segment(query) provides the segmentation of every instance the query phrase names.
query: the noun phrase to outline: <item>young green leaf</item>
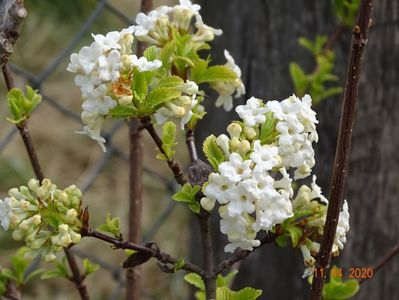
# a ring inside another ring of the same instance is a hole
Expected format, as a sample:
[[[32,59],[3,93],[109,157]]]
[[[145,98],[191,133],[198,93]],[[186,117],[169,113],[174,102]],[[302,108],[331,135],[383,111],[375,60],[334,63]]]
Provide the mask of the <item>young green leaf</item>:
[[[269,144],[273,143],[279,134],[279,133],[276,129],[277,119],[275,119],[272,112],[267,112],[266,115],[266,121],[262,124],[260,129],[259,140],[260,140],[262,145]]]
[[[289,66],[290,76],[292,80],[294,85],[295,93],[297,96],[302,97],[305,93],[306,90],[308,86],[309,81],[307,76],[301,67],[297,64],[293,62],[291,62]]]
[[[217,171],[218,169],[219,164],[225,161],[227,159],[226,158],[221,148],[217,145],[216,141],[216,137],[213,135],[209,135],[206,139],[203,144],[203,151],[209,162],[212,165],[213,169]]]
[[[121,233],[120,232],[120,222],[119,218],[111,218],[110,214],[107,214],[105,224],[102,225],[97,228],[98,231],[101,231],[106,233],[110,233],[116,237],[120,237]]]
[[[335,274],[339,274],[335,266],[331,269],[330,276],[330,281],[324,285],[323,290],[323,300],[343,300],[348,299],[354,296],[358,292],[359,288],[359,284],[357,280],[352,279],[344,281],[339,277]]]
[[[175,193],[172,197],[173,200],[180,202],[186,203],[188,206],[193,212],[198,214],[200,211],[200,205],[195,196],[201,188],[197,185],[193,186],[192,187],[190,183],[186,183],[179,192]]]
[[[84,274],[86,276],[87,276],[93,273],[99,269],[99,265],[98,264],[94,264],[90,262],[90,260],[86,258],[86,259],[83,260]]]
[[[157,156],[158,159],[167,160],[171,160],[175,153],[174,147],[177,145],[176,140],[176,126],[173,122],[169,121],[163,125],[162,140],[162,147],[166,155],[166,158],[163,153],[159,153]]]
[[[231,272],[228,275],[224,276],[220,274],[218,274],[217,279],[216,277],[217,287],[229,287],[234,277],[238,272],[239,271],[235,270]]]
[[[151,114],[155,112],[162,103],[170,101],[177,98],[181,95],[181,91],[177,90],[176,88],[158,87],[152,90],[148,95],[142,106],[139,109],[141,115],[143,116]]]
[[[9,121],[15,124],[19,124],[25,119],[29,118],[30,114],[34,111],[41,101],[41,96],[34,90],[28,86],[26,88],[26,94],[24,94],[22,90],[15,88],[12,89],[8,92],[7,97],[8,107],[12,117],[7,119]]]
[[[205,291],[205,285],[200,275],[199,275],[195,273],[190,273],[184,276],[184,280],[190,284],[196,287],[201,291]]]
[[[114,118],[127,118],[132,117],[137,115],[137,110],[131,106],[123,106],[119,105],[112,109],[111,108],[110,115]]]
[[[148,83],[146,77],[146,72],[140,72],[138,69],[134,68],[133,71],[133,79],[131,88],[134,96],[133,102],[136,107],[140,107],[140,104],[143,103],[147,95],[148,91]]]
[[[201,69],[193,69],[192,72],[192,80],[198,83],[202,83],[209,82],[207,83],[222,82],[226,82],[233,81],[237,79],[237,75],[234,71],[229,68],[225,66],[220,65],[212,66],[206,69],[203,69],[204,64],[203,66],[202,64]]]
[[[301,228],[296,226],[290,225],[289,224],[286,228],[287,233],[288,233],[291,238],[292,244],[294,248],[297,247],[298,243],[298,242],[303,235],[303,232]]]

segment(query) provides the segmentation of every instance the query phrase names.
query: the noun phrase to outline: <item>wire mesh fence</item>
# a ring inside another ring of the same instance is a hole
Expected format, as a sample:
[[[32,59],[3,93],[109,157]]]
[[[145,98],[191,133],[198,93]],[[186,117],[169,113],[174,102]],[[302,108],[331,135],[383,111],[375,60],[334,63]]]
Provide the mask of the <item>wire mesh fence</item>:
[[[14,74],[22,78],[27,84],[40,91],[43,101],[40,105],[46,105],[50,106],[67,118],[77,123],[81,123],[80,114],[69,108],[55,98],[46,93],[44,85],[49,79],[60,67],[64,63],[69,60],[69,56],[89,33],[91,26],[100,18],[101,14],[107,11],[127,25],[132,25],[134,21],[132,17],[128,16],[114,5],[106,0],[99,0],[89,16],[81,26],[77,33],[70,39],[65,48],[44,67],[38,74],[34,74],[27,70],[23,66],[16,64],[10,64],[11,70]],[[107,152],[104,152],[90,167],[79,186],[83,192],[87,192],[113,158],[116,158],[126,162],[129,158],[129,154],[115,144],[113,139],[121,130],[125,124],[123,121],[118,121],[107,131],[102,134],[106,141]],[[168,218],[174,209],[175,205],[170,199],[176,188],[174,180],[170,180],[144,166],[144,172],[153,179],[161,182],[167,192],[164,198],[169,201],[163,210],[159,212],[158,217],[154,219],[153,223],[143,234],[143,241],[147,241],[153,238],[167,218]],[[114,281],[114,287],[108,298],[110,300],[120,298],[125,281],[122,268],[109,263],[94,254],[78,249],[74,249],[75,254],[82,258],[88,258],[93,262],[99,264],[102,269],[110,273]],[[16,127],[9,123],[9,128],[5,129],[5,133],[0,139],[0,154],[5,150],[16,137],[18,131]],[[38,258],[33,264],[31,269],[34,269],[40,262]]]

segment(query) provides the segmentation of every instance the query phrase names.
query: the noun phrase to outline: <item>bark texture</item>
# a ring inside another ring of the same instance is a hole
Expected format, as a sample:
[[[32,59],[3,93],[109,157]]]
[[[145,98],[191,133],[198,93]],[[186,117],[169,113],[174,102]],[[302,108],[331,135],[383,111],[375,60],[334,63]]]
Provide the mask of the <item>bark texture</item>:
[[[359,94],[358,112],[353,135],[352,151],[348,174],[346,195],[351,213],[351,229],[346,247],[338,264],[346,270],[350,267],[372,265],[397,242],[399,223],[394,220],[398,210],[399,155],[396,150],[399,145],[398,120],[399,116],[398,87],[399,70],[394,67],[399,58],[399,4],[392,0],[380,0],[375,3],[374,18],[375,25],[370,31]],[[308,71],[314,69],[312,57],[296,43],[299,37],[314,38],[316,34],[330,35],[338,25],[331,9],[331,1],[253,0],[249,1],[229,0],[208,1],[202,0],[202,13],[207,24],[224,30],[224,34],[213,42],[213,52],[218,63],[224,63],[223,54],[224,47],[229,50],[242,70],[248,98],[252,95],[266,100],[283,99],[292,94],[293,88],[289,77],[288,66],[290,61],[296,61]],[[266,245],[261,251],[257,251],[242,263],[234,287],[251,286],[264,289],[264,296],[260,299],[304,299],[308,293],[309,286],[301,277],[304,268],[300,252],[289,249],[278,249],[272,245]],[[320,140],[316,147],[316,166],[314,170],[324,194],[328,195],[338,127],[340,107],[342,95],[324,101],[316,109],[320,123],[318,129]],[[357,299],[399,299],[399,291],[394,282],[398,275],[399,263],[397,258],[373,279],[363,285]],[[200,144],[210,132],[218,134],[224,131],[230,120],[237,117],[234,111],[225,115],[218,109],[211,108],[199,130],[197,140]],[[348,29],[333,48],[336,54],[336,73],[343,83],[349,55],[351,33]],[[227,240],[219,233],[219,221],[217,217],[213,221],[217,261],[224,257],[223,248]],[[235,101],[236,106],[244,102],[244,98]],[[216,99],[216,95],[210,92],[211,99]],[[193,242],[193,249],[199,248]]]

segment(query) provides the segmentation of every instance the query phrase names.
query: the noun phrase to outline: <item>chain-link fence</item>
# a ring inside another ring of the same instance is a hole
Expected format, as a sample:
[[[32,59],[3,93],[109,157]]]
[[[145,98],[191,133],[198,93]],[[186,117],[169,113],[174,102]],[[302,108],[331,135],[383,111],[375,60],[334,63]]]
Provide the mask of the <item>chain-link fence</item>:
[[[70,40],[64,49],[45,66],[39,74],[34,74],[27,70],[23,66],[16,64],[10,64],[11,69],[14,74],[22,78],[27,84],[40,91],[43,101],[41,106],[50,106],[67,118],[78,124],[82,123],[81,122],[79,113],[69,108],[55,98],[48,94],[43,86],[49,79],[65,62],[69,60],[70,54],[75,51],[77,47],[88,35],[93,24],[100,18],[101,14],[106,11],[112,14],[127,25],[131,25],[134,21],[132,17],[128,16],[114,5],[106,0],[99,0],[91,14],[81,26],[77,33]],[[123,161],[128,161],[129,157],[128,153],[119,147],[114,143],[113,139],[121,130],[125,125],[123,121],[117,121],[110,129],[102,134],[106,140],[107,152],[104,152],[89,168],[79,186],[83,192],[87,192],[102,172],[114,157]],[[167,192],[164,197],[168,203],[159,213],[152,223],[143,234],[143,241],[151,240],[174,209],[174,202],[170,200],[176,188],[174,181],[159,174],[148,168],[144,167],[144,173],[162,184]],[[73,249],[73,252],[82,258],[88,258],[93,262],[99,264],[102,269],[109,271],[114,281],[114,287],[107,299],[119,299],[123,290],[124,282],[124,274],[123,269],[108,262],[96,255],[79,249]],[[0,154],[5,151],[16,137],[18,131],[16,127],[9,123],[9,127],[0,139]],[[41,262],[37,260],[31,269],[35,268]]]

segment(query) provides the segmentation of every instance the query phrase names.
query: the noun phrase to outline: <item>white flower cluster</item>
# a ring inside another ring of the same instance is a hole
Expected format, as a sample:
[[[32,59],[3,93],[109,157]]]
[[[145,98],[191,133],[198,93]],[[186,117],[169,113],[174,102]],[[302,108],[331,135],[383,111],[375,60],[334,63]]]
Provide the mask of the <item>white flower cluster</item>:
[[[57,252],[71,244],[76,244],[80,242],[81,237],[80,232],[81,223],[79,216],[81,210],[82,192],[75,186],[71,186],[63,190],[59,190],[50,180],[44,179],[41,185],[38,180],[32,179],[28,182],[28,186],[22,186],[18,189],[14,188],[9,191],[9,196],[3,200],[0,200],[0,217],[1,225],[4,230],[13,230],[12,237],[16,240],[24,240],[27,246],[30,250],[27,254],[31,256],[41,253],[44,260],[48,262],[54,260]]]
[[[227,62],[225,66],[232,70],[237,75],[237,79],[232,82],[217,82],[212,84],[212,88],[218,92],[219,96],[215,104],[218,107],[222,106],[226,111],[230,111],[233,107],[233,94],[235,93],[234,97],[237,98],[243,96],[245,93],[245,87],[241,79],[241,70],[237,64],[236,66],[234,59],[226,49],[224,53]]]
[[[318,141],[318,136],[316,130],[316,125],[318,122],[316,118],[316,114],[311,108],[311,99],[309,95],[305,95],[302,100],[294,95],[282,101],[268,101],[265,107],[260,100],[253,98],[249,99],[246,105],[239,106],[235,109],[246,125],[251,127],[265,122],[266,119],[265,112],[272,112],[275,119],[277,120],[276,129],[279,134],[277,144],[279,155],[283,162],[284,167],[289,168],[295,168],[294,179],[301,179],[311,175],[311,170],[315,163],[312,143]]]
[[[155,113],[154,116],[155,119],[158,124],[164,124],[168,120],[172,118],[176,118],[180,120],[181,129],[184,130],[184,126],[189,122],[193,115],[193,110],[198,104],[198,100],[196,99],[198,91],[198,87],[196,83],[192,81],[187,80],[186,83],[182,84],[180,88],[181,92],[184,94],[172,101],[168,102]]]
[[[223,34],[220,29],[215,29],[203,23],[202,16],[198,13],[201,7],[197,4],[193,4],[188,0],[180,0],[178,5],[172,7],[166,6],[162,6],[152,11],[147,14],[139,13],[136,18],[135,35],[139,40],[156,45],[161,46],[170,41],[173,31],[176,30],[182,33],[186,33],[190,32],[192,20],[193,16],[195,19],[194,29],[192,33],[193,37],[192,36],[193,41],[200,43],[208,42],[213,40],[215,36]]]
[[[318,139],[316,128],[316,114],[311,108],[311,97],[305,96],[301,100],[293,96],[280,102],[272,101],[265,104],[259,99],[252,97],[243,105],[237,107],[236,111],[244,122],[231,123],[227,129],[230,137],[223,134],[214,139],[215,146],[223,152],[224,161],[218,164],[216,172],[210,174],[207,182],[203,188],[204,197],[201,201],[202,208],[212,210],[216,202],[220,205],[219,212],[221,218],[221,231],[227,235],[230,243],[225,247],[225,251],[232,252],[237,248],[251,250],[261,244],[256,235],[261,231],[270,231],[276,224],[280,224],[293,216],[296,211],[311,211],[306,221],[306,232],[315,232],[321,236],[325,220],[328,202],[317,185],[315,175],[310,186],[302,185],[295,196],[292,187],[292,181],[308,177],[314,164],[314,151],[311,144]],[[343,247],[348,226],[349,216],[346,203],[341,214],[333,251],[334,253]],[[317,253],[318,244],[306,238],[306,243],[298,245],[304,254],[305,263],[309,268],[315,262],[311,253]],[[292,171],[294,175],[293,180],[288,174]]]
[[[67,70],[76,74],[75,81],[76,85],[80,87],[84,102],[82,106],[83,110],[81,117],[84,125],[83,131],[78,133],[86,134],[98,142],[105,152],[104,146],[105,140],[100,134],[103,123],[110,110],[118,104],[125,105],[132,103],[132,96],[130,85],[132,80],[131,75],[132,68],[135,67],[141,72],[155,70],[161,67],[162,63],[159,60],[149,61],[144,57],[139,58],[135,55],[131,54],[133,39],[134,25],[119,32],[116,31],[110,32],[105,36],[100,34],[93,35],[94,41],[90,46],[85,46],[77,53],[72,53]]]
[[[328,201],[321,193],[321,189],[315,183],[316,177],[313,175],[313,181],[310,188],[305,185],[301,186],[294,201],[292,202],[294,211],[310,211],[312,212],[311,216],[307,218],[304,230],[312,234],[312,239],[319,235],[319,239],[323,235],[328,205]],[[342,250],[346,241],[346,234],[349,230],[349,214],[347,201],[345,199],[342,210],[339,215],[338,224],[331,255],[337,256],[339,254],[339,250]],[[299,246],[303,256],[304,263],[307,268],[304,273],[303,278],[313,274],[315,267],[315,257],[319,251],[320,247],[320,243],[312,240],[310,238],[306,238]]]

